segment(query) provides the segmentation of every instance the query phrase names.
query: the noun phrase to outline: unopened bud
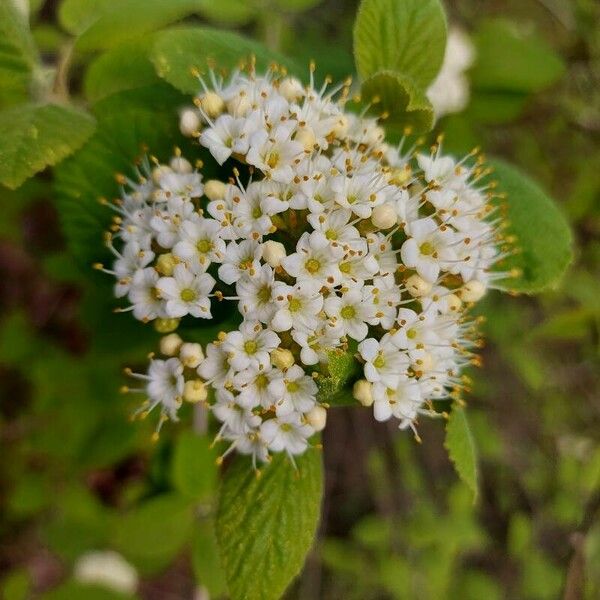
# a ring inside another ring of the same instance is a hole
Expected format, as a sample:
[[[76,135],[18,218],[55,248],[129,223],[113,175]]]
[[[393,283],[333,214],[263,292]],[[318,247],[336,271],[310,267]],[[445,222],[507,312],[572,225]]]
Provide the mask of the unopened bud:
[[[278,267],[286,256],[285,246],[279,242],[271,240],[268,240],[262,244],[262,258],[267,264],[273,268]]]
[[[305,418],[307,423],[317,432],[321,431],[325,428],[327,419],[327,412],[324,407],[319,405],[315,405],[309,412],[305,414]]]
[[[371,216],[371,221],[376,228],[381,229],[387,229],[393,226],[397,223],[397,214],[393,206],[389,204],[383,204],[373,208]]]
[[[271,353],[271,361],[274,366],[282,370],[289,369],[294,363],[294,358],[292,353],[290,350],[282,348],[275,348]]]
[[[290,102],[295,102],[303,96],[304,92],[303,86],[299,80],[291,77],[287,77],[280,82],[279,87],[279,92],[284,98]]]
[[[175,256],[171,253],[166,253],[159,255],[155,265],[156,271],[160,274],[167,277],[171,276],[175,267],[179,263]]]
[[[223,199],[225,195],[227,188],[226,184],[218,180],[208,180],[204,186],[204,193],[207,198],[212,201],[219,200]]]
[[[154,321],[154,327],[157,332],[162,333],[169,333],[175,331],[178,327],[180,322],[180,318],[159,318]]]
[[[222,98],[215,91],[208,91],[200,97],[200,106],[209,118],[215,118],[221,114],[225,108],[225,104]]]
[[[195,110],[191,109],[187,109],[181,112],[179,127],[182,134],[187,137],[191,137],[195,135],[199,130],[201,125],[199,116]]]
[[[190,368],[197,368],[203,359],[204,356],[201,345],[197,343],[185,343],[181,345],[179,357],[184,366]]]
[[[294,139],[298,142],[303,145],[305,151],[312,151],[316,143],[316,137],[314,133],[312,128],[307,126],[302,128],[298,130]]]
[[[420,297],[426,295],[430,292],[432,288],[432,284],[426,281],[421,277],[417,274],[413,274],[406,280],[405,285],[409,293],[413,297]]]
[[[368,407],[372,405],[374,401],[372,393],[372,384],[364,379],[356,381],[353,387],[353,397],[361,404],[366,407]]]
[[[155,184],[159,185],[162,178],[166,175],[173,172],[170,166],[164,165],[159,165],[153,169],[152,174],[152,178]]]
[[[181,346],[183,342],[180,336],[176,333],[172,333],[161,338],[160,343],[160,351],[163,355],[170,356],[174,356],[178,353]]]
[[[176,172],[182,174],[187,174],[192,172],[193,168],[190,162],[184,158],[180,156],[176,156],[171,159],[170,163],[170,167]]]
[[[446,298],[446,307],[448,312],[457,312],[460,310],[462,303],[461,299],[455,294],[449,294]]]
[[[193,403],[201,402],[206,400],[208,396],[208,392],[205,384],[202,380],[198,379],[193,379],[195,380],[190,380],[185,383],[184,388],[183,396],[184,400],[188,402]]]
[[[468,302],[476,302],[480,300],[485,294],[486,290],[486,286],[481,282],[476,280],[472,280],[464,284],[460,291],[460,296],[463,301]]]

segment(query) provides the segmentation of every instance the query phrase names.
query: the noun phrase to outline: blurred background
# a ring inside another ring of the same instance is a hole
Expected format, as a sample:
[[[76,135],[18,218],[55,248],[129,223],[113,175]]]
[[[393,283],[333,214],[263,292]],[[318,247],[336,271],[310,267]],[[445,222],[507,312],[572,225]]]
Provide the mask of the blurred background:
[[[483,368],[474,373],[467,407],[480,457],[480,492],[478,502],[456,476],[443,445],[443,421],[431,420],[419,423],[420,445],[408,434],[374,422],[369,410],[332,408],[325,433],[326,495],[318,540],[301,574],[285,596],[290,599],[588,599],[600,598],[600,97],[600,4],[595,0],[462,0],[446,3],[453,36],[441,82],[429,93],[440,117],[433,135],[445,131],[445,149],[461,154],[479,146],[520,166],[556,199],[575,231],[576,259],[559,288],[534,298],[489,294],[480,312],[486,317]],[[15,192],[0,187],[0,514],[0,588],[3,599],[192,599],[227,598],[211,529],[217,470],[208,440],[194,432],[192,411],[178,425],[166,425],[157,444],[151,442],[152,423],[128,421],[135,402],[118,394],[124,365],[144,365],[146,351],[157,343],[158,333],[129,328],[128,316],[113,315],[108,288],[75,266],[65,247],[54,202],[51,176],[43,173]],[[200,19],[240,30],[306,63],[315,57],[319,71],[340,79],[353,72],[351,33],[357,2],[340,0],[222,0],[205,4]],[[58,1],[36,1],[31,3],[33,32],[47,62],[62,56],[68,39]],[[84,89],[86,68],[98,59],[91,53],[72,65],[72,94]]]

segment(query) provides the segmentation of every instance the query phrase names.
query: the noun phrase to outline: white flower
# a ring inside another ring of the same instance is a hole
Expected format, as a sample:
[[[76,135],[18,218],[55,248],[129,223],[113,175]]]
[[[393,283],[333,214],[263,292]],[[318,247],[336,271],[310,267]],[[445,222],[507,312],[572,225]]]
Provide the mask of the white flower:
[[[249,137],[255,126],[253,122],[243,118],[235,118],[230,115],[225,114],[218,117],[212,126],[204,130],[199,139],[200,143],[208,149],[221,166],[233,153],[244,154],[248,151]]]
[[[242,315],[246,318],[254,318],[264,323],[270,322],[277,308],[272,298],[273,285],[275,280],[272,268],[267,265],[264,265],[252,276],[245,274],[237,281],[236,288],[239,298],[239,309]]]
[[[233,224],[240,235],[262,236],[271,232],[272,226],[271,216],[281,212],[287,209],[287,204],[272,195],[265,195],[265,189],[262,184],[254,182],[249,185],[241,197],[235,198],[232,207]]]
[[[279,125],[274,131],[259,130],[252,134],[250,141],[250,146],[246,159],[248,163],[262,170],[266,176],[278,182],[289,183],[293,177],[293,171],[292,167],[304,151],[303,145],[291,139],[293,124]]]
[[[278,281],[273,288],[273,298],[277,308],[270,325],[274,331],[286,331],[292,328],[313,331],[319,326],[319,314],[323,306],[323,298],[319,291],[318,285],[308,282],[293,287]]]
[[[280,339],[278,335],[269,329],[264,329],[258,321],[245,321],[240,325],[239,330],[228,333],[222,344],[223,350],[229,354],[229,362],[234,369],[241,370],[249,368],[262,369],[270,365],[270,352],[279,345]]]
[[[411,237],[404,242],[401,249],[401,256],[405,265],[416,269],[419,275],[431,283],[435,283],[439,275],[440,269],[456,260],[456,254],[453,248],[454,234],[448,227],[440,226],[431,218],[427,217],[411,223],[410,228]]]
[[[194,172],[190,173],[177,173],[171,170],[166,172],[159,177],[158,184],[158,188],[154,193],[154,199],[158,202],[172,200],[177,198],[182,199],[199,198],[203,193],[202,176],[198,173]]]
[[[233,376],[233,371],[229,361],[228,353],[222,348],[222,344],[217,344],[209,343],[206,348],[206,355],[200,364],[197,369],[198,374],[208,383],[212,384],[218,388],[222,388],[231,383]]]
[[[266,365],[262,369],[258,369],[250,367],[237,373],[233,379],[233,386],[240,393],[237,397],[237,402],[242,406],[249,408],[253,408],[259,405],[266,410],[272,409],[277,399],[270,390],[269,385],[273,379],[279,377],[282,372],[278,369],[272,368],[271,365]]]
[[[147,267],[136,272],[133,277],[128,296],[133,306],[133,313],[136,319],[144,321],[151,320],[158,318],[165,318],[167,314],[164,300],[161,298],[157,287],[159,279],[159,275],[152,267]]]
[[[165,203],[161,204],[150,221],[150,226],[156,235],[156,240],[161,247],[168,249],[172,248],[180,238],[180,229],[183,221],[187,220],[194,221],[199,219],[192,203],[181,198],[177,197]]]
[[[119,298],[125,296],[131,288],[132,278],[137,271],[145,268],[154,260],[155,254],[150,250],[142,250],[138,242],[132,241],[125,244],[121,254],[114,251],[117,258],[113,265],[113,271],[115,276],[118,280],[115,286],[115,296]]]
[[[273,379],[269,385],[269,390],[272,396],[277,399],[276,406],[276,413],[278,417],[284,417],[294,412],[304,413],[309,411],[316,405],[316,396],[318,389],[316,384],[312,377],[306,375],[303,369],[297,365],[293,365],[284,373]]]
[[[151,360],[148,372],[148,382],[146,386],[146,390],[152,407],[159,403],[172,420],[176,420],[176,413],[181,404],[185,382],[183,376],[183,365],[178,358],[171,358],[167,360]]]
[[[369,338],[362,341],[358,346],[358,350],[361,356],[366,362],[364,366],[365,377],[369,382],[376,383],[381,383],[390,388],[394,388],[399,384],[400,380],[406,378],[406,371],[409,365],[409,360],[406,353],[400,351],[392,341],[390,335],[386,333],[379,342],[373,338]]]
[[[432,312],[423,313],[419,314],[410,309],[400,307],[398,317],[399,329],[394,333],[391,338],[393,342],[398,348],[411,350],[425,345],[435,341],[436,335],[433,326],[434,317]]]
[[[373,385],[374,411],[374,416],[377,421],[387,421],[393,416],[401,420],[400,428],[409,426],[416,417],[417,413],[422,401],[421,391],[418,383],[413,379],[400,380],[398,387],[389,388],[383,384],[377,383]]]
[[[291,455],[295,455],[303,453],[306,449],[308,445],[307,439],[314,433],[314,429],[307,424],[302,422],[301,417],[294,413],[287,418],[274,418],[263,422],[260,428],[260,432],[270,450],[277,452],[284,451]]]
[[[86,553],[79,557],[74,567],[74,579],[81,583],[98,585],[128,596],[134,595],[138,585],[138,575],[136,569],[119,554],[113,551],[95,551]]]
[[[260,268],[260,260],[262,252],[260,244],[254,240],[245,240],[239,243],[232,241],[227,245],[225,252],[222,258],[222,263],[218,270],[219,279],[229,285],[239,280],[245,273],[251,277],[255,275]]]
[[[211,407],[214,415],[224,424],[224,428],[235,434],[243,434],[252,432],[261,424],[261,418],[253,413],[249,408],[246,408],[237,403],[234,395],[227,390],[220,388],[217,391],[217,402]]]
[[[372,305],[364,301],[362,293],[360,289],[350,289],[340,297],[336,295],[332,295],[326,298],[324,302],[324,309],[326,313],[332,320],[336,328],[341,335],[347,335],[357,341],[363,340],[366,336],[368,332],[368,326],[365,321],[371,318],[373,313]]]
[[[358,216],[364,219],[369,218],[374,207],[379,205],[384,201],[384,197],[380,189],[380,184],[378,183],[379,175],[374,175],[367,174],[363,175],[355,175],[352,177],[341,175],[333,179],[330,186],[335,193],[335,200],[341,206],[350,210]]]
[[[166,313],[171,317],[182,317],[188,314],[201,318],[211,318],[209,296],[216,282],[214,278],[207,273],[195,274],[183,265],[178,265],[174,268],[173,277],[161,277],[156,285],[161,295],[166,301]]]
[[[298,241],[295,252],[282,260],[282,266],[289,274],[296,278],[299,283],[308,281],[320,286],[334,287],[338,282],[339,272],[337,265],[337,260],[343,253],[342,248],[332,248],[324,237],[315,232],[311,233],[305,232]]]
[[[185,221],[181,226],[180,240],[173,248],[173,253],[184,260],[191,261],[193,265],[199,266],[201,270],[206,270],[211,262],[221,262],[224,256],[226,248],[225,241],[220,237],[221,227],[218,221],[211,219],[201,219],[197,221]]]
[[[374,277],[372,285],[365,286],[362,291],[364,300],[373,306],[374,311],[373,316],[367,321],[371,325],[381,325],[384,329],[388,330],[392,328],[396,320],[397,314],[397,308],[401,300],[401,295],[399,287],[393,275],[389,274],[381,277]]]
[[[293,339],[301,348],[301,352],[300,357],[303,364],[308,365],[313,365],[321,362],[327,364],[327,352],[332,349],[340,346],[340,331],[328,323],[313,332],[308,332],[303,330],[293,329],[291,333]]]

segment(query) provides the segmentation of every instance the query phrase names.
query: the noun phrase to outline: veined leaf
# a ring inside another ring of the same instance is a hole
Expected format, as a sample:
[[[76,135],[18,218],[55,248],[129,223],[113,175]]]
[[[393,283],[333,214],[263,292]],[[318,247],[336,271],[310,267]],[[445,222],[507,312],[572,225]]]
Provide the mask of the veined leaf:
[[[356,64],[359,75],[365,79],[381,71],[394,71],[405,77],[409,77],[416,86],[424,88],[434,79],[443,61],[446,43],[446,20],[440,0],[363,0],[359,8],[354,27],[354,51]]]
[[[233,600],[275,600],[280,598],[288,585],[301,569],[314,538],[318,522],[323,488],[322,458],[319,452],[310,450],[296,458],[297,472],[285,454],[276,454],[270,464],[264,468],[261,476],[257,477],[248,460],[239,455],[225,473],[221,488],[216,525],[217,540],[229,590]]]
[[[192,73],[193,69],[205,74],[212,65],[217,69],[235,69],[242,63],[248,63],[251,56],[255,57],[257,70],[264,70],[274,62],[286,66],[293,72],[297,71],[291,60],[278,53],[269,50],[259,43],[235,33],[208,28],[192,27],[173,29],[159,34],[152,55],[152,60],[159,75],[175,87],[186,93],[196,93],[201,89],[197,78]]]
[[[386,128],[399,131],[409,128],[415,133],[428,132],[432,127],[434,118],[432,106],[423,91],[417,88],[410,79],[391,71],[382,71],[373,75],[362,83],[362,95],[364,102],[373,103],[372,112],[379,115],[386,113],[387,117],[383,122]]]
[[[472,490],[475,501],[478,495],[478,479],[477,458],[475,445],[464,408],[454,403],[446,427],[446,433],[445,446],[457,472],[462,481]]]
[[[14,190],[28,178],[49,165],[54,165],[80,147],[93,132],[95,125],[93,117],[87,113],[75,108],[61,105],[41,105],[30,104],[23,105],[0,112],[0,138],[2,142],[0,149],[0,182]]]
[[[521,272],[518,277],[506,279],[500,282],[502,288],[517,292],[534,293],[556,285],[573,258],[572,235],[567,222],[556,205],[535,182],[517,169],[498,159],[488,161],[493,170],[492,178],[498,182],[498,191],[506,194],[507,217],[509,222],[508,232],[516,237],[515,245],[518,250],[517,254],[506,259],[501,266],[502,270],[516,268]]]

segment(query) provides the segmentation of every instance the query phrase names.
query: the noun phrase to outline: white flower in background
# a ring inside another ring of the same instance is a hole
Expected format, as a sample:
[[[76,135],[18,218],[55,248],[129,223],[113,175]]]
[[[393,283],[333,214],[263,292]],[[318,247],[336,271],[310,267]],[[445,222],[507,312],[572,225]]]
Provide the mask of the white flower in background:
[[[507,253],[493,188],[483,185],[481,160],[472,154],[461,160],[443,154],[439,142],[426,154],[386,143],[382,122],[345,111],[350,84],[335,89],[306,87],[274,70],[264,76],[242,70],[225,79],[212,73],[195,100],[196,107],[182,112],[181,130],[197,137],[218,163],[223,177],[207,180],[179,151],[166,165],[142,159],[135,180],[121,177],[121,198],[114,203],[115,217],[106,244],[115,257],[113,268],[96,267],[116,277],[115,296],[129,299],[134,317],[169,333],[181,322],[193,326],[193,318],[216,319],[202,330],[215,332],[204,348],[175,336],[160,344],[167,360],[152,358],[147,375],[133,375],[145,383],[132,391],[149,396],[141,415],[160,405],[160,424],[167,418],[176,419],[181,402],[206,402],[221,425],[216,439],[229,445],[222,456],[234,451],[251,456],[253,465],[268,461],[270,452],[286,452],[290,457],[308,450],[310,437],[326,425],[326,406],[319,397],[319,382],[330,375],[334,352],[350,352],[363,370],[353,383],[356,397],[364,406],[372,406],[376,420],[396,419],[401,428],[414,428],[417,417],[431,412],[431,402],[461,391],[461,368],[475,360],[475,323],[464,313],[506,274],[494,268]],[[445,66],[464,71],[469,57],[464,53],[452,64],[449,49]]]
[[[451,28],[448,35],[443,64],[436,78],[427,91],[427,96],[433,106],[435,116],[439,118],[446,114],[460,112],[467,106],[469,99],[469,82],[466,72],[472,65],[475,59],[475,52],[473,44],[465,33],[456,28]]]
[[[74,579],[80,583],[97,585],[122,594],[131,595],[135,594],[138,584],[139,577],[135,568],[127,562],[123,556],[113,551],[93,551],[81,555],[77,560],[74,567]]]

